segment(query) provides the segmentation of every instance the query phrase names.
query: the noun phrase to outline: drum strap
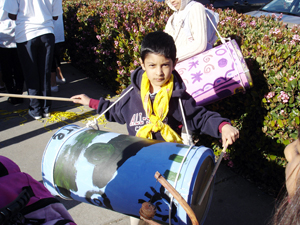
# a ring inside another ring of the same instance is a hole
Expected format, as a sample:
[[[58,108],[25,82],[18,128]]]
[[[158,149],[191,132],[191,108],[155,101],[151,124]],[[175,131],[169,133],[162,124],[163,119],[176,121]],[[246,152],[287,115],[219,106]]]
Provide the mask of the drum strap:
[[[87,127],[97,126],[97,127],[99,131],[98,123],[98,119],[102,116],[108,111],[118,102],[128,93],[133,89],[133,86],[127,90],[126,93],[125,93],[119,98],[111,105],[98,116],[92,120],[87,123],[86,126]]]
[[[186,132],[188,139],[188,144],[191,145],[192,145],[192,139],[190,134],[189,133],[187,125],[185,116],[184,111],[182,104],[182,101],[180,97],[179,99],[179,103],[181,111],[184,124],[186,131]]]

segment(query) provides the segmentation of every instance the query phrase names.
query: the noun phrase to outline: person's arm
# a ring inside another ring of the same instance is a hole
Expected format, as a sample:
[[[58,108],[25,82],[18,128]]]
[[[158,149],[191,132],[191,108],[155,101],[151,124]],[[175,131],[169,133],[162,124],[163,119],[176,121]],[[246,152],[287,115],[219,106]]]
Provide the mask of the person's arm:
[[[76,95],[71,97],[71,99],[72,99],[74,103],[85,105],[85,106],[89,106],[90,101],[91,97],[90,99],[87,95],[83,94],[79,94],[81,95]]]
[[[9,13],[8,12],[8,17],[12,20],[16,20],[17,19],[17,15]]]
[[[222,117],[219,113],[207,110],[204,106],[197,106],[196,103],[192,97],[186,93],[186,95],[182,98],[184,110],[185,115],[187,124],[187,129],[194,131],[200,130],[200,134],[206,134],[216,138],[222,138],[222,144],[225,145],[227,139],[230,146],[239,136],[239,132],[236,128],[231,125],[230,120]]]
[[[224,147],[226,145],[226,141],[228,141],[228,145],[230,145],[234,143],[239,137],[239,130],[231,125],[232,124],[227,124],[223,126],[221,130],[222,138],[222,146]]]
[[[130,97],[130,95],[129,94],[123,98],[117,103],[113,106],[110,106],[115,103],[110,101],[102,97],[99,100],[93,99],[84,94],[79,94],[81,95],[76,95],[71,97],[74,103],[82,104],[83,105],[88,106],[91,108],[96,109],[97,113],[97,114],[101,114],[105,111],[110,107],[110,109],[105,113],[105,117],[108,121],[113,122],[117,122],[121,124],[125,124],[126,122],[124,117],[122,113],[123,113],[122,109],[124,105]],[[122,94],[126,92],[127,88]]]
[[[53,20],[57,20],[60,15],[61,17],[63,13],[62,6],[62,0],[53,0],[52,12],[52,16]]]
[[[16,20],[17,18],[18,11],[19,9],[19,5],[17,1],[18,0],[7,0],[9,1],[4,1],[3,10],[7,12],[8,13],[8,17],[12,20]]]
[[[191,8],[189,14],[189,18],[188,20],[191,34],[194,40],[193,41],[189,41],[184,29],[182,28],[181,27],[180,33],[181,33],[176,42],[177,54],[178,62],[182,61],[202,52],[206,50],[207,46],[207,19],[206,15],[205,8],[202,4],[198,3],[195,3]],[[182,43],[184,44],[179,44]]]

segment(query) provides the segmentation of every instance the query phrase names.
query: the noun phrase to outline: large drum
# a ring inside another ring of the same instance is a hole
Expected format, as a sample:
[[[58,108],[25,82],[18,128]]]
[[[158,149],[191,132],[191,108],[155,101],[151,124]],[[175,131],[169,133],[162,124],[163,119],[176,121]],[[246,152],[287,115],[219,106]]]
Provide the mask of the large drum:
[[[58,130],[52,137],[45,149],[42,161],[42,172],[44,185],[53,195],[57,195],[65,199],[72,199],[102,207],[135,217],[139,217],[139,211],[144,201],[151,202],[158,208],[154,220],[163,223],[169,223],[169,205],[171,195],[154,178],[156,171],[160,172],[170,184],[174,186],[175,176],[179,173],[176,189],[191,207],[194,211],[200,224],[204,222],[211,202],[213,182],[201,205],[197,205],[203,191],[210,177],[215,164],[213,151],[205,147],[194,147],[189,150],[190,146],[147,139],[114,133],[101,131],[90,128],[81,128],[75,125],[67,125]],[[171,213],[172,224],[191,224],[187,214],[174,198]],[[187,155],[185,160],[182,159]]]
[[[252,79],[250,73],[237,42],[234,40],[230,41],[192,57],[177,64],[175,68],[181,76],[187,88],[187,92],[195,99],[198,105],[206,105],[240,92],[244,92],[253,85]]]

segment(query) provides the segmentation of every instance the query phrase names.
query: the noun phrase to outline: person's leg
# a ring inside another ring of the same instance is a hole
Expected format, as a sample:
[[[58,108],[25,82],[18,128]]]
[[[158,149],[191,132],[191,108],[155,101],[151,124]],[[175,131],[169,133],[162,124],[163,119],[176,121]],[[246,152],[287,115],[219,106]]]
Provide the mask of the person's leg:
[[[53,59],[51,69],[51,92],[56,92],[58,91],[58,87],[56,81],[56,64],[55,57],[53,57]]]
[[[39,37],[38,37],[22,43],[17,43],[17,49],[22,68],[23,71],[26,84],[28,93],[30,95],[41,95],[40,80],[39,74],[38,71],[38,53],[39,49],[38,47],[40,42]],[[30,99],[29,108],[31,116],[36,117],[40,117],[41,115],[41,108],[42,108],[39,100],[34,98]]]
[[[54,49],[54,58],[56,65],[56,70],[57,82],[61,83],[65,83],[66,81],[62,73],[60,66],[61,66],[60,59],[61,51],[62,47],[61,43],[56,43]]]
[[[21,94],[23,93],[24,83],[24,77],[23,72],[19,58],[17,50],[17,48],[13,48],[12,51],[13,69],[14,78],[16,91],[16,94]],[[22,98],[19,99],[23,100]]]
[[[14,64],[13,57],[13,49],[11,48],[0,48],[0,59],[2,67],[3,81],[5,83],[6,89],[9,94],[16,94],[16,89],[14,81],[13,68]],[[8,102],[12,103],[13,104],[17,104],[19,99],[10,97],[8,98]]]
[[[2,78],[1,64],[1,59],[0,62],[0,90],[5,88],[5,85]]]
[[[38,62],[39,74],[41,81],[41,85],[43,96],[51,96],[51,70],[53,58],[54,46],[55,39],[53,34],[46,34],[41,36],[40,35],[41,44],[42,42],[41,47],[39,53],[39,60]],[[50,113],[51,103],[51,101],[47,100],[43,100],[43,104],[42,105],[43,109],[43,113],[46,114]]]
[[[15,93],[14,90],[14,86],[12,70],[12,64],[13,62],[11,60],[11,53],[10,49],[6,48],[0,48],[0,58],[2,69],[2,77],[4,84],[5,82],[6,88],[8,93]]]

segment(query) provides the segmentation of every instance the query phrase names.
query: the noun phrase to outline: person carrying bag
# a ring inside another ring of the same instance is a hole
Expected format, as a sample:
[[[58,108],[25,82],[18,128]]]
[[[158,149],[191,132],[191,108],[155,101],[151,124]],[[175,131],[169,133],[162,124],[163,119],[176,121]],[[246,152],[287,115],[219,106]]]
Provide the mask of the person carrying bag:
[[[216,32],[216,28],[219,21],[219,17],[218,13],[212,11],[204,7],[201,3],[190,0],[165,0],[168,5],[174,12],[169,18],[165,28],[165,32],[172,36],[175,42],[176,47],[177,51],[178,62],[182,61],[207,50],[211,49],[213,45],[217,39]]]

